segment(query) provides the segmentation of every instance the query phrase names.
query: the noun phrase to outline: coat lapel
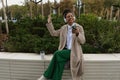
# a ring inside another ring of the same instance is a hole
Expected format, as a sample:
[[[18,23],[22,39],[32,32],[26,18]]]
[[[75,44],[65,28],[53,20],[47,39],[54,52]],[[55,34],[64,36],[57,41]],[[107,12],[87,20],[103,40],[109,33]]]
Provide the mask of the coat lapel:
[[[61,50],[65,47],[67,39],[67,26],[66,24],[62,30],[61,29],[62,32],[60,34],[60,44],[58,49]]]

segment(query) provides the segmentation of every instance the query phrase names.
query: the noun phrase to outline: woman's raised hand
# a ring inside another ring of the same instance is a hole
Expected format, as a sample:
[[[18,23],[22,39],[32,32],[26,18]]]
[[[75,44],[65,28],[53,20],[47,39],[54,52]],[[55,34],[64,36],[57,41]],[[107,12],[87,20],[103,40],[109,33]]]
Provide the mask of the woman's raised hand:
[[[48,18],[47,20],[48,22],[49,23],[53,22],[51,20],[51,15],[49,13]]]

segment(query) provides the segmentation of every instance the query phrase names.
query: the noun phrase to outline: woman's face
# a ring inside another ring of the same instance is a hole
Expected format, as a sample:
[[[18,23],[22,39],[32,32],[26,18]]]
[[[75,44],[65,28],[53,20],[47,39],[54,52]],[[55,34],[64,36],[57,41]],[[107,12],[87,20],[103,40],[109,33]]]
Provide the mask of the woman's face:
[[[72,13],[68,13],[66,16],[66,20],[69,25],[72,25],[74,21],[75,21],[74,16]]]

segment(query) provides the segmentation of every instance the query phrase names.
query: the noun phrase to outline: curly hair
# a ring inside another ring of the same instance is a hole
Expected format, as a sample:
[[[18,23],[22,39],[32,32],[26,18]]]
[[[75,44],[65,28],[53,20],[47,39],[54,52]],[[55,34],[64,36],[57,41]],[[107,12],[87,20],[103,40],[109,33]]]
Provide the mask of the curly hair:
[[[63,12],[63,17],[66,18],[66,16],[68,13],[72,13],[73,12],[69,9],[65,9]]]

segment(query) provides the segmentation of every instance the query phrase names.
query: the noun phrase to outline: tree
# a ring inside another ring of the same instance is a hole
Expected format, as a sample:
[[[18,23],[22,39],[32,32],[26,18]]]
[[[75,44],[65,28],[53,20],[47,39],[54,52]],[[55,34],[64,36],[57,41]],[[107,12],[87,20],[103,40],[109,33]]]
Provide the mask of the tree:
[[[25,0],[25,6],[27,7],[28,13],[28,14],[32,20],[33,14],[33,9],[32,11],[33,7],[33,3],[31,1],[27,0]]]
[[[74,2],[71,0],[64,0],[60,2],[60,8],[61,14],[65,8],[67,8],[72,9],[73,7]]]
[[[9,11],[11,11],[11,14],[12,18],[15,18],[19,20],[20,19],[23,17],[29,16],[28,15],[28,11],[26,6],[13,5],[11,6],[9,6]]]
[[[6,33],[9,34],[9,32],[8,25],[6,12],[4,2],[5,1],[1,0],[3,9],[4,14],[4,18],[6,27]]]
[[[38,16],[38,5],[41,1],[42,13],[42,17],[43,15],[43,7],[42,0],[36,1],[38,0],[33,1],[35,0],[30,0],[31,3],[32,1],[35,5],[36,12],[35,10],[36,14],[34,15]]]
[[[49,0],[48,2],[44,4],[44,16],[49,16],[47,15],[51,14],[51,4]]]

